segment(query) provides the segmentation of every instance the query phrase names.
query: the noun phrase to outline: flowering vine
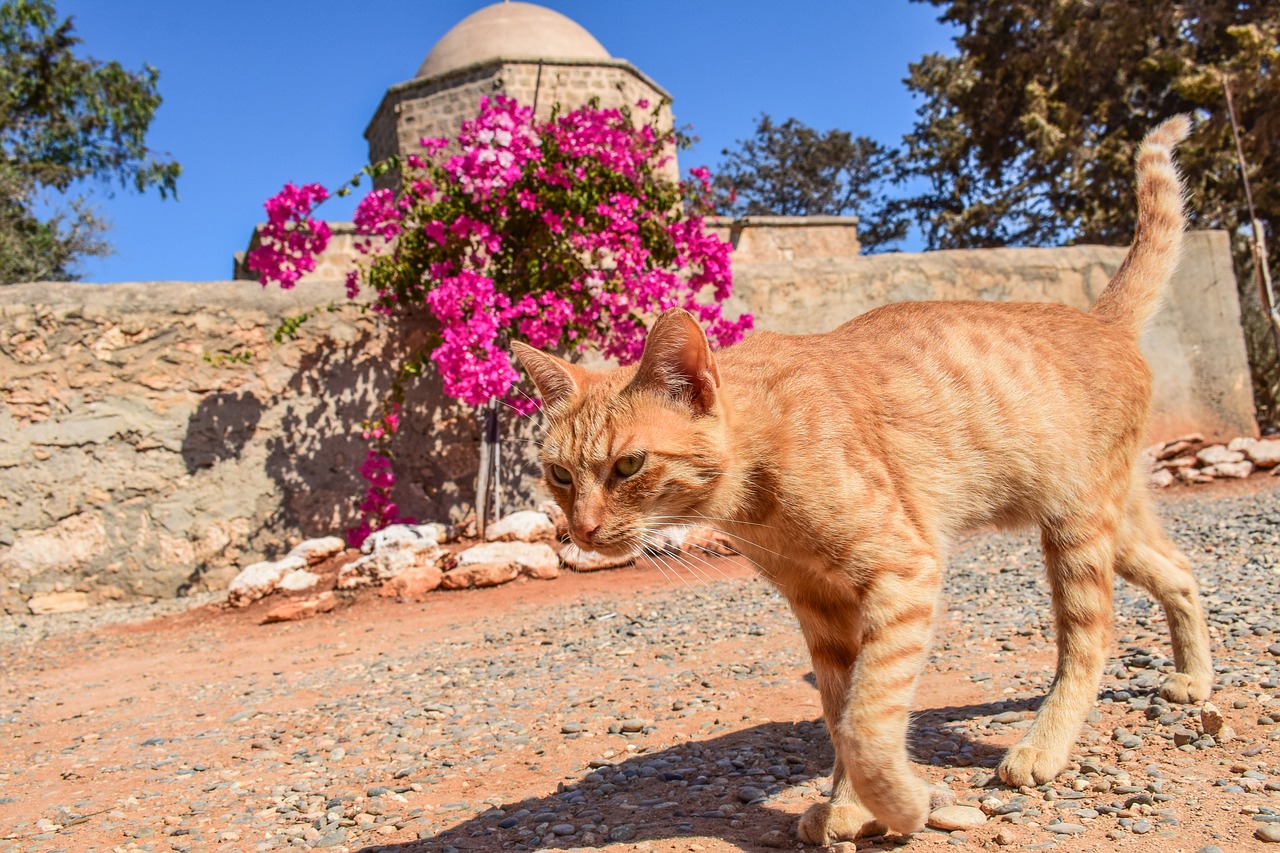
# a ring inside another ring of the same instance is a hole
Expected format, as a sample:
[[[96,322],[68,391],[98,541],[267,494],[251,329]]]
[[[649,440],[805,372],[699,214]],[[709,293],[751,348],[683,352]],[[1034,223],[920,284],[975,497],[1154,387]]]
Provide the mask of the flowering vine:
[[[463,123],[456,139],[424,138],[419,151],[398,162],[399,189],[377,188],[360,200],[353,218],[366,260],[347,277],[348,296],[372,289],[374,310],[385,315],[425,311],[433,321],[434,336],[422,351],[406,353],[392,397],[403,398],[403,382],[429,364],[437,370],[446,393],[473,407],[498,397],[525,414],[537,404],[512,388],[521,380],[506,346],[511,336],[545,349],[583,350],[591,346],[624,364],[642,355],[647,320],[667,308],[683,306],[701,320],[714,347],[734,343],[753,327],[750,314],[729,321],[720,308],[732,291],[728,244],[706,230],[703,217],[710,212],[710,175],[694,169],[688,181],[674,182],[664,173],[681,137],[657,126],[658,110],[637,122],[628,109],[604,109],[594,103],[537,120],[530,108],[502,95],[481,100],[477,116]],[[263,283],[292,287],[327,245],[330,230],[312,214],[329,193],[321,185],[288,186],[268,202],[268,221],[247,261]],[[381,497],[362,506],[366,521],[351,537],[358,538],[398,517],[388,497],[394,479],[385,453],[372,451],[361,472]],[[385,419],[368,436],[377,443],[388,433]]]

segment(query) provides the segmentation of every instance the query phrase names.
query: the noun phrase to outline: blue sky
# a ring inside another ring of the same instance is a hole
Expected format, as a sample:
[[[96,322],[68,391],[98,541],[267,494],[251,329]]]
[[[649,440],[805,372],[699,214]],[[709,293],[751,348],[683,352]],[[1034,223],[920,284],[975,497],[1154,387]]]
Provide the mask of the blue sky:
[[[339,184],[368,158],[363,132],[387,86],[411,78],[427,52],[457,21],[488,4],[487,0],[376,0],[364,4],[331,0],[217,0],[207,3],[140,0],[57,0],[59,14],[74,16],[81,54],[139,69],[145,61],[159,69],[163,103],[152,126],[148,144],[183,164],[178,201],[93,186],[96,206],[112,224],[113,255],[81,264],[87,282],[229,279],[233,253],[246,247],[254,224],[263,218],[262,202],[287,181]],[[895,146],[912,124],[917,104],[902,83],[908,64],[929,52],[949,52],[952,32],[937,22],[935,6],[903,0],[808,0],[801,2],[658,0],[541,0],[586,27],[613,56],[627,59],[672,93],[677,122],[691,126],[701,142],[681,157],[681,166],[717,165],[721,150],[750,134],[761,111],[781,120],[793,116],[819,129],[842,128]],[[352,200],[322,207],[323,218],[347,219]]]

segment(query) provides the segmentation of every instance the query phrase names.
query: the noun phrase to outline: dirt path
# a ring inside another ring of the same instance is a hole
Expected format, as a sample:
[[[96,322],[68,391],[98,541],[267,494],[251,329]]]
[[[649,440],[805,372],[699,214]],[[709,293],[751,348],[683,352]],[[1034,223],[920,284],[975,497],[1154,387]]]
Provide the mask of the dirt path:
[[[568,849],[720,851],[794,847],[793,818],[820,797],[831,755],[799,635],[784,602],[739,563],[719,559],[677,568],[644,562],[634,568],[438,595],[424,604],[396,604],[366,596],[309,621],[261,626],[262,606],[232,611],[216,604],[164,619],[31,641],[20,636],[0,645],[0,851],[260,851],[292,848],[361,851]],[[1100,702],[1074,752],[1071,769],[1051,785],[1016,792],[989,780],[1002,749],[1019,737],[1052,675],[1053,649],[1036,548],[1030,538],[988,534],[963,542],[951,559],[947,614],[918,696],[914,748],[920,772],[991,815],[983,825],[964,832],[861,841],[857,849],[1016,849],[1183,851],[1262,849],[1256,830],[1280,824],[1280,731],[1280,627],[1275,608],[1280,552],[1280,477],[1178,493],[1161,498],[1161,510],[1202,578],[1221,682],[1213,700],[1236,735],[1210,743],[1199,735],[1198,710],[1162,706],[1154,692],[1168,655],[1162,617],[1149,601],[1124,588],[1117,597],[1117,632]]]

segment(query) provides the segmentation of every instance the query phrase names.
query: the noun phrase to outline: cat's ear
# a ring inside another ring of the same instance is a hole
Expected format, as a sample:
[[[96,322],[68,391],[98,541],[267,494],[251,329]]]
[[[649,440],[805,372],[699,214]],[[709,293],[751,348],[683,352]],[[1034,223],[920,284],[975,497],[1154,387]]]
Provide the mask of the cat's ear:
[[[697,415],[707,414],[712,409],[720,381],[717,365],[702,327],[688,311],[674,307],[663,313],[654,324],[646,341],[643,355],[633,384],[638,387],[649,388],[688,405]]]
[[[569,399],[579,391],[584,370],[553,355],[546,353],[519,341],[512,343],[512,350],[536,385],[545,405],[553,409]]]

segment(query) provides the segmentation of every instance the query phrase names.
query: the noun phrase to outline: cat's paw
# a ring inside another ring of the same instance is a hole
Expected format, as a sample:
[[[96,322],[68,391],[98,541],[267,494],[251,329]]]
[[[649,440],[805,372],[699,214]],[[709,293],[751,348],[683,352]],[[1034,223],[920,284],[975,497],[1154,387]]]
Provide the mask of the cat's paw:
[[[1018,743],[1009,749],[998,767],[998,775],[1007,784],[1014,787],[1027,786],[1036,786],[1052,780],[1064,769],[1067,763],[1067,756],[1060,754],[1058,750],[1047,750],[1023,743]]]
[[[1184,704],[1194,703],[1203,701],[1209,697],[1212,691],[1209,679],[1196,679],[1186,673],[1175,672],[1168,675],[1162,684],[1160,690],[1160,695],[1168,701]]]
[[[852,841],[860,837],[884,834],[885,830],[866,808],[856,803],[838,804],[820,803],[812,806],[802,815],[797,826],[797,835],[804,843],[823,846],[843,841]]]
[[[895,785],[891,791],[876,793],[874,807],[878,819],[890,833],[901,835],[909,835],[924,828],[935,799],[942,800],[944,795],[912,776],[909,784]]]

